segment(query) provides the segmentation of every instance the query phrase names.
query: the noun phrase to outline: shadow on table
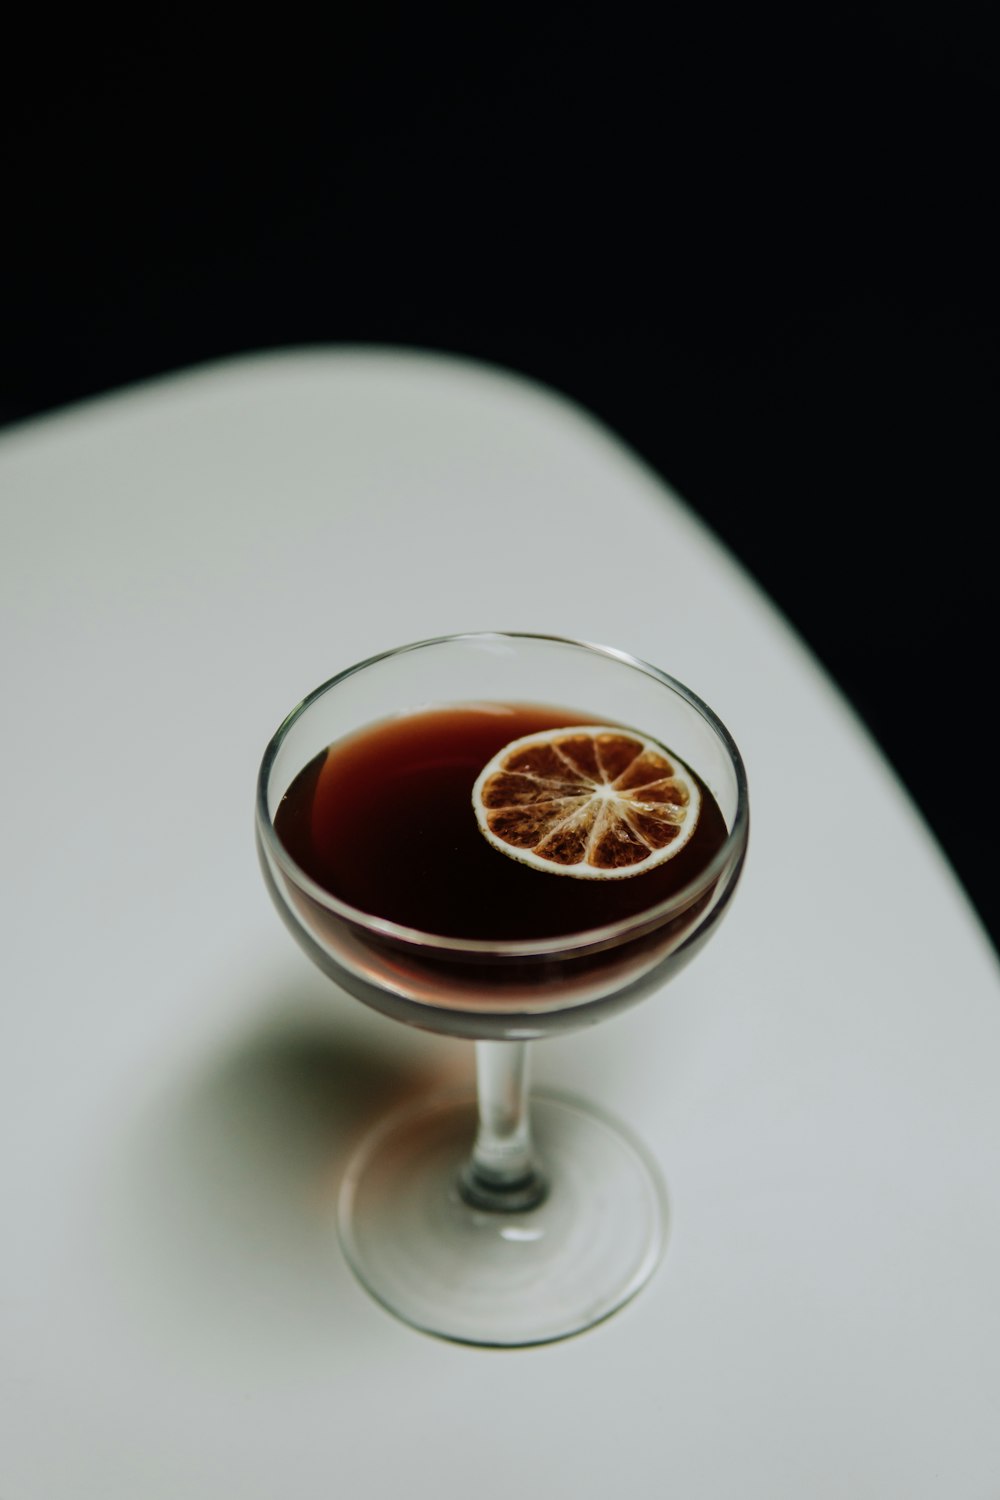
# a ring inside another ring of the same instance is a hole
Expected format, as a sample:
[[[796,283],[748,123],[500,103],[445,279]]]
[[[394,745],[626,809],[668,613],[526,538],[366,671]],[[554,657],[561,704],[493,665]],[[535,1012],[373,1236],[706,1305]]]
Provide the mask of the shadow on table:
[[[456,1052],[445,1042],[393,1025],[373,1026],[353,1008],[314,1005],[314,991],[281,994],[245,1032],[157,1095],[128,1145],[106,1223],[119,1291],[152,1334],[169,1339],[171,1326],[186,1346],[197,1323],[199,1344],[253,1345],[335,1338],[346,1304],[371,1316],[367,1300],[359,1295],[336,1238],[336,1194],[343,1169],[360,1136],[392,1107],[410,1097],[470,1083],[471,1049]]]

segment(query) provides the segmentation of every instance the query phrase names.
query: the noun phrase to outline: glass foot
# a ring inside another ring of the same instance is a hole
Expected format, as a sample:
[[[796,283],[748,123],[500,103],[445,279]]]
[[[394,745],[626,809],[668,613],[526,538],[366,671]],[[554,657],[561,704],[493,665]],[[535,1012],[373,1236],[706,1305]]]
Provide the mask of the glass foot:
[[[459,1192],[459,1178],[476,1134],[476,1103],[451,1099],[410,1107],[390,1117],[366,1139],[347,1169],[339,1200],[339,1229],[345,1253],[357,1276],[377,1300],[404,1321],[428,1333],[468,1344],[511,1347],[545,1343],[582,1331],[607,1317],[640,1290],[658,1264],[665,1244],[667,1217],[665,1192],[656,1166],[623,1128],[573,1101],[533,1094],[531,1102],[532,1135],[550,1187],[543,1202],[528,1210],[499,1212],[470,1207]]]

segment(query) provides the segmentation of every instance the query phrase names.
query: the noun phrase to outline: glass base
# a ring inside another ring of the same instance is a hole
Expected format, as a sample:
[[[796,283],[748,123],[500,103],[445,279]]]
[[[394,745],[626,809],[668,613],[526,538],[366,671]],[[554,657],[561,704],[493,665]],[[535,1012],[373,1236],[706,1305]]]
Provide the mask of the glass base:
[[[531,1101],[532,1135],[550,1187],[544,1201],[529,1210],[500,1212],[471,1207],[459,1192],[459,1176],[470,1155],[477,1122],[475,1101],[448,1099],[412,1106],[390,1117],[365,1140],[349,1166],[339,1196],[339,1229],[345,1253],[357,1276],[377,1300],[404,1321],[428,1333],[468,1344],[511,1347],[545,1343],[574,1334],[600,1322],[634,1295],[649,1278],[664,1252],[667,1218],[665,1191],[656,1166],[623,1128],[573,1101],[533,1094]]]

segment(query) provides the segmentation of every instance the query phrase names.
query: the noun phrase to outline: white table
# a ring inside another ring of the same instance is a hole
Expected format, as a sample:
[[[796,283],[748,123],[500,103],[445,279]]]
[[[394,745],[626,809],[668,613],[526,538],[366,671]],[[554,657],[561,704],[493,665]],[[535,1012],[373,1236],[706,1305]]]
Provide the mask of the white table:
[[[673,494],[587,415],[546,391],[492,369],[444,358],[350,348],[239,359],[133,389],[12,430],[0,439],[5,746],[3,999],[0,1014],[0,1494],[7,1500],[328,1500],[328,1496],[613,1495],[752,1500],[968,1500],[1000,1494],[1000,987],[992,951],[942,858],[861,727],[760,592]],[[546,630],[620,645],[688,681],[727,721],[748,761],[754,821],[750,861],[731,916],[700,959],[660,996],[599,1027],[536,1047],[536,1080],[592,1097],[636,1129],[664,1166],[673,1217],[668,1255],[649,1288],[609,1323],[565,1343],[510,1354],[461,1348],[415,1333],[375,1306],[346,1269],[329,1217],[331,1192],[352,1139],[401,1090],[471,1075],[471,1045],[425,1036],[368,1012],[311,969],[272,911],[254,860],[251,811],[258,757],[285,710],[317,683],[370,652],[446,631],[493,628]]]

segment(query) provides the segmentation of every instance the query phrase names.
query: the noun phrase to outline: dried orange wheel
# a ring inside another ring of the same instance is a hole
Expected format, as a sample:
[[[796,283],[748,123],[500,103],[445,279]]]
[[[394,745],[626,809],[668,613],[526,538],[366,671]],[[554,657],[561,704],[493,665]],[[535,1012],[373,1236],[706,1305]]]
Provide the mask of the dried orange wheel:
[[[481,831],[496,849],[539,870],[581,878],[602,879],[627,877],[647,871],[673,857],[686,844],[696,827],[700,806],[700,791],[692,774],[674,754],[650,739],[615,726],[585,726],[553,729],[523,737],[507,745],[484,767],[473,788],[473,804]]]

